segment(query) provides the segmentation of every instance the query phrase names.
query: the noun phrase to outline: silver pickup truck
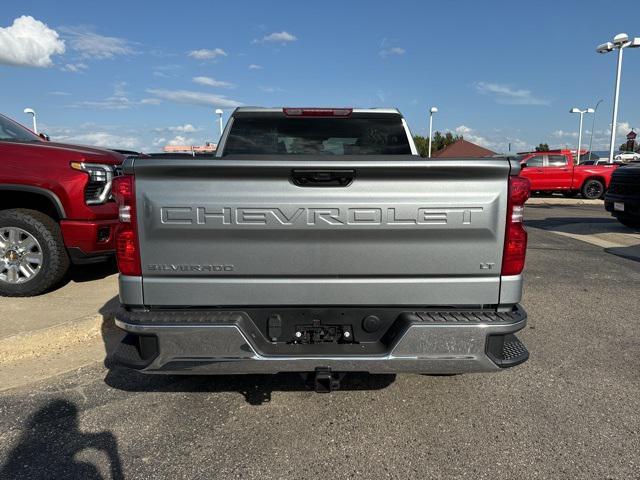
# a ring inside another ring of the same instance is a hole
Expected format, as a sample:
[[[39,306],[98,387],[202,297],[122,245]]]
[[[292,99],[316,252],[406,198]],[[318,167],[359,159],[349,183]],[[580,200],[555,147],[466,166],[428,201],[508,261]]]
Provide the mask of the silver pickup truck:
[[[117,315],[117,325],[128,333],[116,352],[116,362],[150,373],[229,374],[293,372],[310,372],[319,391],[336,388],[342,372],[450,374],[495,371],[527,361],[528,351],[514,334],[526,325],[526,314],[520,305],[527,236],[522,224],[524,204],[529,194],[529,181],[518,176],[519,163],[506,157],[466,159],[423,159],[418,155],[405,120],[396,109],[238,108],[233,112],[214,157],[174,157],[128,158],[113,186],[121,221],[117,236],[121,308]]]

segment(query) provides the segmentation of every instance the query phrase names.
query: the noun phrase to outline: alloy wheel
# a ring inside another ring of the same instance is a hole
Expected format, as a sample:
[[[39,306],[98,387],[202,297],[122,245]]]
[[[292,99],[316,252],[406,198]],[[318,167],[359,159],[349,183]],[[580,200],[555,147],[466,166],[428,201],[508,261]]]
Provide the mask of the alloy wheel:
[[[602,185],[598,182],[590,182],[586,187],[587,198],[590,199],[596,199],[600,198],[603,192],[603,190]]]
[[[41,271],[43,264],[43,252],[39,243],[35,237],[28,232],[20,228],[14,227],[0,227],[0,282],[12,284],[18,284],[25,283],[34,279]]]

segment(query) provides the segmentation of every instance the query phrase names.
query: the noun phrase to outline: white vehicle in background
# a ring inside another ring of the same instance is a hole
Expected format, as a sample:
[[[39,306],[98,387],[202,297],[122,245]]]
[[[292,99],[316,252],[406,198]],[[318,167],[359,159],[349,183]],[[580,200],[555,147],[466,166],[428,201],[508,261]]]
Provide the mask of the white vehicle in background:
[[[627,151],[623,151],[616,154],[614,157],[615,160],[619,160],[625,162],[637,161],[640,160],[640,152]]]

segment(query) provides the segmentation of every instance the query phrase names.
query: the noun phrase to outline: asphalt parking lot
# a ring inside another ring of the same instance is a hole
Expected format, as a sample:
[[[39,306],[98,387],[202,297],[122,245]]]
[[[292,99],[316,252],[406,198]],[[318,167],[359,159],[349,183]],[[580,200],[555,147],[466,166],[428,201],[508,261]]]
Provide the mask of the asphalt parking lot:
[[[623,228],[598,205],[544,204],[528,205],[526,216],[530,235],[524,304],[529,314],[528,328],[520,334],[532,354],[528,363],[498,374],[431,377],[414,375],[382,376],[351,375],[344,380],[342,390],[325,396],[309,392],[297,375],[234,377],[173,377],[145,376],[98,362],[61,375],[0,393],[0,478],[320,478],[640,478],[640,278],[639,233]]]

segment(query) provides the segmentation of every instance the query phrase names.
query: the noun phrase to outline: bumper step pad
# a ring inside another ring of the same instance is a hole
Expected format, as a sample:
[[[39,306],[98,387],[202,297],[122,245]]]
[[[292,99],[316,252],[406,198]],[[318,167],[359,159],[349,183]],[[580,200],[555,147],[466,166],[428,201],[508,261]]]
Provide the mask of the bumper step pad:
[[[499,367],[504,368],[512,367],[520,364],[529,359],[529,352],[523,343],[517,338],[515,334],[508,334],[506,335],[492,335],[488,337],[487,344],[487,354]]]

